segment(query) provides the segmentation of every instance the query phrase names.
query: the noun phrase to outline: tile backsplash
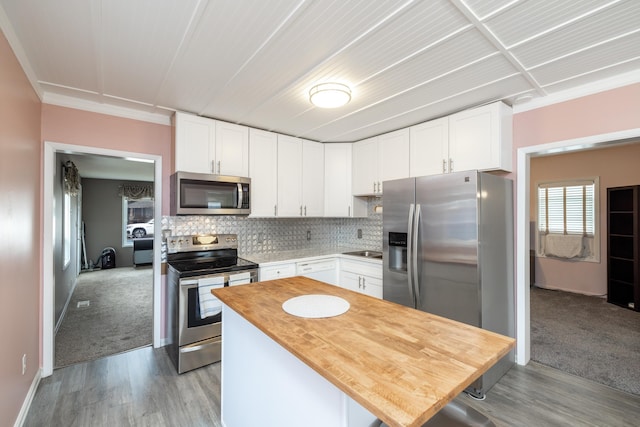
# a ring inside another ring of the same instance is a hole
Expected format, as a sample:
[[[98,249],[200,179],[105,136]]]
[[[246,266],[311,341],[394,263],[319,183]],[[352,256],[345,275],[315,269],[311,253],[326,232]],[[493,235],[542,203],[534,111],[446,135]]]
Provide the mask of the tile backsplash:
[[[368,218],[253,218],[238,216],[164,216],[162,220],[163,236],[172,235],[186,235],[206,233],[238,234],[239,255],[269,253],[289,250],[342,247],[376,250],[382,250],[382,213],[375,212],[375,207],[383,205],[381,198],[368,198]],[[358,238],[358,230],[362,230],[362,238]]]

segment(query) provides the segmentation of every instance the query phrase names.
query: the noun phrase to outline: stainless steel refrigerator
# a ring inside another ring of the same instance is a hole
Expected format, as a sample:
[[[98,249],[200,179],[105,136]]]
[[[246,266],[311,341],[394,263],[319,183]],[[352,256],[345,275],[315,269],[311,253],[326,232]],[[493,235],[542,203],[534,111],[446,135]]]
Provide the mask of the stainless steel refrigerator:
[[[514,338],[515,324],[514,314],[513,199],[513,181],[501,177],[476,171],[467,171],[440,175],[387,181],[383,184],[383,299],[509,336]],[[514,354],[513,350],[465,391],[477,397],[482,397],[513,364]]]

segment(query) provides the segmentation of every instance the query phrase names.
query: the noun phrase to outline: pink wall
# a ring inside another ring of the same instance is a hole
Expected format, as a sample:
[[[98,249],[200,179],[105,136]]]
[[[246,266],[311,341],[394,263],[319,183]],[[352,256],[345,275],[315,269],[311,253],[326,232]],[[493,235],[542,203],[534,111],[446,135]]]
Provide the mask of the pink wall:
[[[163,215],[169,215],[169,179],[173,166],[172,131],[170,126],[157,124],[57,106],[46,104],[42,104],[42,137],[44,141],[101,148],[138,153],[162,155],[162,176],[163,196],[162,211]]]
[[[518,148],[625,130],[640,128],[640,84],[635,84],[516,114],[513,119],[514,165],[518,165],[516,160]],[[536,273],[538,277],[544,277],[545,282],[551,284],[567,283],[573,280],[593,280],[588,286],[589,293],[601,293],[602,271],[598,265],[585,266],[588,263],[546,262],[543,267],[536,261]],[[598,158],[604,154],[599,150],[588,155]],[[601,263],[605,258],[606,252],[601,252]],[[516,169],[511,177],[518,179]]]
[[[578,262],[548,258],[538,258],[536,264],[536,284],[544,288],[561,289],[591,295],[603,295],[607,293],[607,263],[606,258],[607,238],[607,188],[628,185],[640,184],[640,138],[639,143],[559,155],[531,158],[531,182],[530,217],[532,221],[536,218],[536,182],[599,176],[599,189],[600,263]]]
[[[40,102],[13,53],[4,35],[0,33],[0,250],[0,425],[13,426],[39,366],[39,344],[41,264],[41,224],[40,219],[41,201],[41,183]],[[26,354],[27,370],[22,374],[22,354]]]

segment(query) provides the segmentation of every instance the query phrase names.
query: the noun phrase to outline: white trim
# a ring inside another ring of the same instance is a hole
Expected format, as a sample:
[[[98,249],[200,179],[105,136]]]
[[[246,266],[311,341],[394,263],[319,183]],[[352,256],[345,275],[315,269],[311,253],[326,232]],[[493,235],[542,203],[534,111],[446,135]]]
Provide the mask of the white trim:
[[[144,111],[140,109],[132,108],[97,102],[79,98],[48,92],[44,92],[42,96],[42,103],[47,104],[71,108],[103,114],[165,125],[171,125],[171,117],[173,110],[164,109],[160,107],[156,107],[156,109],[162,109],[165,113],[155,113]],[[141,108],[154,108],[140,104]],[[131,105],[136,105],[133,101]]]
[[[573,151],[596,147],[612,146],[629,142],[640,138],[640,128],[627,130],[537,145],[519,148],[517,152],[517,172],[516,183],[517,187],[516,210],[516,266],[517,270],[516,283],[516,364],[525,365],[530,361],[530,305],[529,272],[530,225],[529,197],[530,181],[530,157],[538,155]]]
[[[32,403],[42,376],[42,370],[38,369],[36,373],[26,396],[23,402],[21,409],[15,422],[13,427],[22,427],[26,419],[29,410]]]
[[[59,328],[63,321],[66,315],[66,313],[68,309],[69,303],[71,302],[73,294],[76,288],[78,280],[76,275],[71,291],[70,291],[66,302],[63,308],[60,318],[56,324],[55,327],[54,331],[54,335],[58,333]]]
[[[640,83],[640,73],[636,70],[608,78],[569,89],[554,93],[525,102],[513,105],[513,114],[519,113],[567,101],[602,92],[633,84]],[[546,90],[545,85],[542,90]]]
[[[154,221],[155,225],[154,242],[153,287],[153,344],[156,348],[161,346],[161,287],[162,283],[161,272],[161,223],[162,215],[161,211],[162,201],[162,157],[159,155],[128,152],[103,148],[65,144],[48,141],[44,141],[43,190],[43,220],[42,293],[43,297],[42,304],[42,376],[47,377],[53,373],[54,355],[54,300],[55,290],[53,261],[53,183],[56,175],[55,168],[55,153],[60,152],[69,152],[87,154],[105,155],[124,158],[131,157],[151,160],[155,161],[154,176]]]

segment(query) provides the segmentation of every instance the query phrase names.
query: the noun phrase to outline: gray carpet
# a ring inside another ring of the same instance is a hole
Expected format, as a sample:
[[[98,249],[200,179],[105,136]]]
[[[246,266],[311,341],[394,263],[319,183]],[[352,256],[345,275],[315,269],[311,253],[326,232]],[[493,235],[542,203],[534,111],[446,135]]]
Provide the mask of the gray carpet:
[[[606,299],[559,291],[546,290],[534,287],[531,290],[531,359],[541,363],[633,394],[640,395],[640,312],[636,312],[607,303]]]
[[[153,273],[151,267],[126,267],[81,273],[62,323],[55,337],[55,367],[58,368],[81,362],[88,361],[152,344],[153,318],[152,314],[153,298]],[[89,307],[77,307],[80,301],[89,301]]]

